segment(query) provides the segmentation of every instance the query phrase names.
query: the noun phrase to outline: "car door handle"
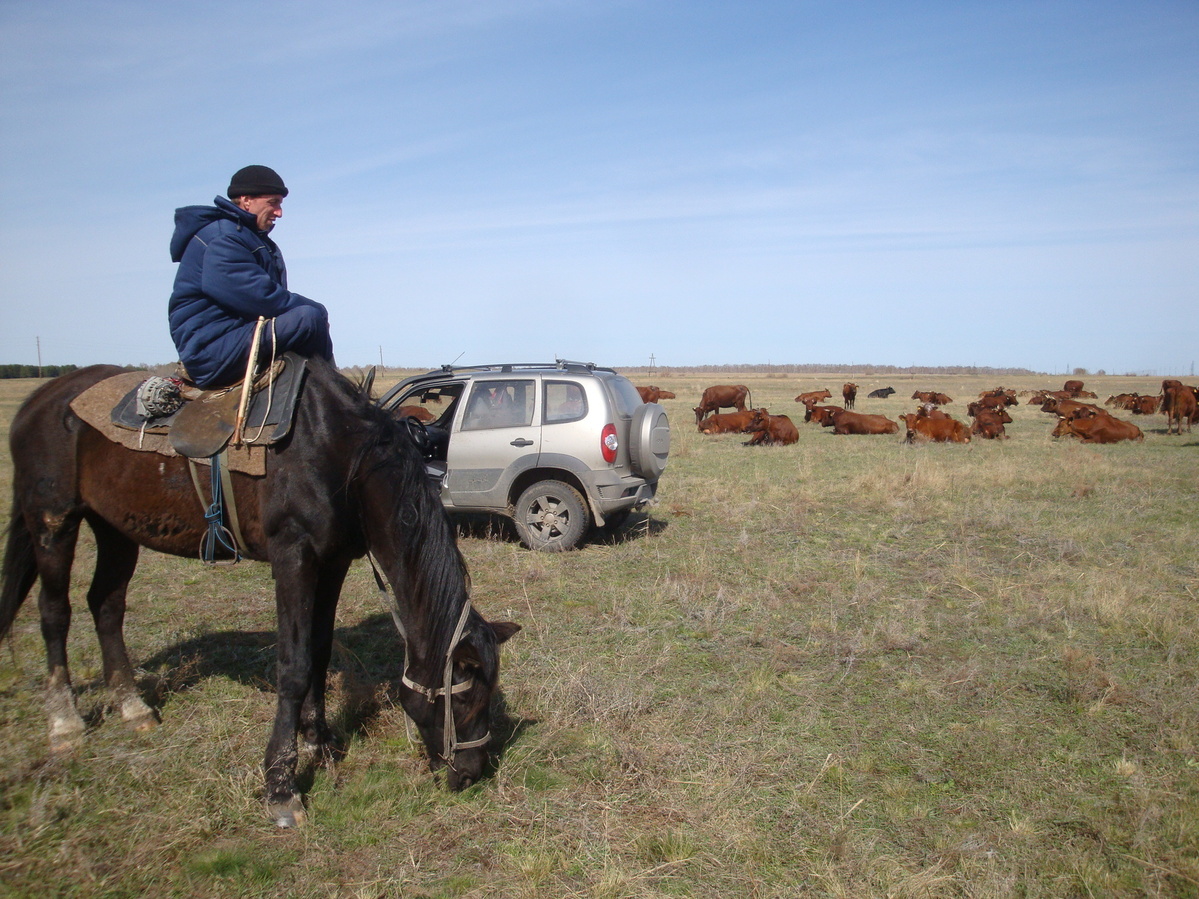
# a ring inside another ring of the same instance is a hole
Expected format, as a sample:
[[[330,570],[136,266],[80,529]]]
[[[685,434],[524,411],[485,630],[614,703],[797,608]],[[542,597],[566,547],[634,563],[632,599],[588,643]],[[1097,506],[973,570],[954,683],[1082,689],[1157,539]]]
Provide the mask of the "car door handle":
[[[520,448],[532,445],[535,443],[531,439],[523,438],[519,438],[512,441],[510,445]]]

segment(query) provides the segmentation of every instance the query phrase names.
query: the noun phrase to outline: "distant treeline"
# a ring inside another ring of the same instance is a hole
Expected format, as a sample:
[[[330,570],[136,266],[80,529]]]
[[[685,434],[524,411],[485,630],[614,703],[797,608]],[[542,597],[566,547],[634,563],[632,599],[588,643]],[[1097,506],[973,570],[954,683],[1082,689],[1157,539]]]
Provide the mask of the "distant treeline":
[[[78,366],[74,365],[46,365],[42,366],[14,364],[0,364],[0,379],[33,378],[51,378],[77,370]]]

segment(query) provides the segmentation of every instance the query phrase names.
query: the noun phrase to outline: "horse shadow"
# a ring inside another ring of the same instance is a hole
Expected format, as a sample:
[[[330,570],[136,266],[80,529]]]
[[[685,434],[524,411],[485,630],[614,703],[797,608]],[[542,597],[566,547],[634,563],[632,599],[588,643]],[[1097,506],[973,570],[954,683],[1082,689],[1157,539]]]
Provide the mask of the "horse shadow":
[[[328,677],[331,698],[328,722],[336,740],[325,761],[340,761],[354,738],[376,730],[375,724],[387,708],[400,708],[401,682],[405,668],[404,648],[390,616],[379,612],[348,626],[335,628]],[[213,678],[224,678],[266,694],[275,694],[276,631],[225,630],[207,633],[167,646],[140,664],[145,698],[156,711],[169,706],[173,697]],[[499,688],[492,697],[492,771],[510,744],[537,721],[514,716]],[[314,772],[300,773],[300,781],[310,781]]]

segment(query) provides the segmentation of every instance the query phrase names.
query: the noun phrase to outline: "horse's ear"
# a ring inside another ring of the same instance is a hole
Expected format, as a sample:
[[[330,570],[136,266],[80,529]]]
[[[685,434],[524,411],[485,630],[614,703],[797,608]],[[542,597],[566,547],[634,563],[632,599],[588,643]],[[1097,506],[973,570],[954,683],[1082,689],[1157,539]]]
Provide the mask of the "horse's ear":
[[[376,366],[372,365],[363,376],[362,382],[360,388],[362,393],[368,398],[370,398],[376,373]]]
[[[491,626],[495,635],[497,644],[502,644],[522,629],[520,625],[513,622],[503,621],[501,622],[490,622]]]

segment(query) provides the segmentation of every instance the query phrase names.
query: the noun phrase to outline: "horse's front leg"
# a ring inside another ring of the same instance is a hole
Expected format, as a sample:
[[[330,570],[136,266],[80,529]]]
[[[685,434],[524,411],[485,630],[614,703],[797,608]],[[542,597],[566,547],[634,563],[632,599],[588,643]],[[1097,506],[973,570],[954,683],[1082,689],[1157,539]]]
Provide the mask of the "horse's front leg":
[[[303,800],[296,786],[297,752],[297,736],[302,706],[310,690],[313,669],[312,638],[318,579],[315,560],[300,547],[290,554],[296,563],[288,566],[273,558],[272,565],[276,583],[276,601],[278,632],[277,647],[277,704],[275,720],[264,761],[267,810],[279,827],[299,827],[306,819]],[[308,555],[307,559],[296,559],[296,555]]]
[[[324,761],[328,761],[336,748],[335,739],[326,717],[326,698],[327,674],[331,655],[337,605],[344,579],[350,563],[349,559],[322,567],[318,580],[313,618],[311,646],[312,664],[309,688],[301,709],[300,732],[308,748],[320,753]]]

